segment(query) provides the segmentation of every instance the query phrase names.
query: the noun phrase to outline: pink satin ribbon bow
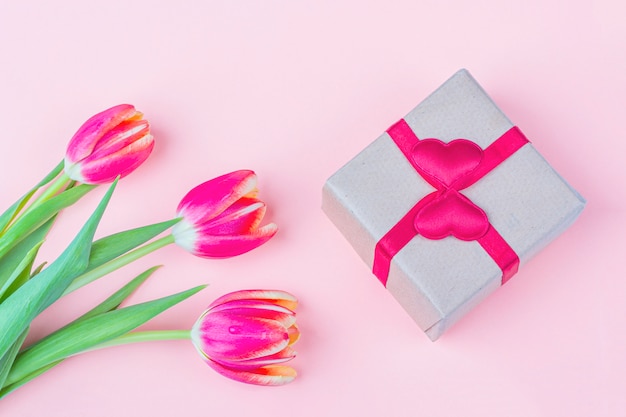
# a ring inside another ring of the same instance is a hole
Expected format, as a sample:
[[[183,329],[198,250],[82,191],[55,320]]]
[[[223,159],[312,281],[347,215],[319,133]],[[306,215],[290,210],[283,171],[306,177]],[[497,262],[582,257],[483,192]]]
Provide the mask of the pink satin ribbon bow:
[[[466,241],[477,241],[502,271],[502,285],[517,272],[520,258],[490,223],[486,213],[460,192],[479,180],[527,143],[529,142],[517,127],[512,127],[484,150],[475,143],[465,139],[456,139],[448,143],[435,139],[418,139],[405,120],[401,120],[389,128],[387,132],[412,166],[436,190],[422,198],[376,245],[373,267],[373,272],[385,286],[387,282],[391,260],[412,238],[419,234],[428,239],[440,239],[450,236]]]

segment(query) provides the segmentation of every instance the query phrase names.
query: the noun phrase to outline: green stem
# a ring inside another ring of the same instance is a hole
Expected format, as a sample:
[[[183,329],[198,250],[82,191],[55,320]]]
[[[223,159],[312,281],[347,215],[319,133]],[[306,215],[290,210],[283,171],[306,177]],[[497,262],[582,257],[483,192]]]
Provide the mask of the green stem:
[[[36,192],[47,184],[51,182],[63,172],[63,167],[64,163],[62,160],[56,167],[47,174],[44,178],[17,201],[6,211],[0,215],[0,237],[5,234],[10,225],[14,223],[16,219],[22,215],[21,211],[28,205],[28,203]]]
[[[11,384],[4,385],[0,391],[0,399],[22,386],[34,379],[38,376],[46,372],[55,366],[61,363],[65,359],[62,359],[43,367],[21,379]]]
[[[190,339],[191,335],[190,330],[159,330],[155,331],[147,331],[131,332],[78,353],[80,354],[100,349],[134,343],[157,341]],[[38,376],[64,361],[66,359],[60,359],[45,366],[27,375],[21,379],[13,381],[4,385],[0,391],[0,398],[1,398]]]
[[[145,331],[131,332],[95,346],[80,353],[83,353],[104,348],[129,344],[136,343],[157,341],[190,339],[191,335],[190,330],[156,330],[154,331]]]
[[[127,253],[85,273],[77,277],[64,292],[63,295],[66,295],[126,265],[142,257],[174,242],[174,236],[170,234],[161,238]]]
[[[23,216],[31,211],[39,205],[44,202],[48,200],[52,197],[61,192],[71,183],[71,179],[67,176],[65,172],[62,172],[56,180],[52,183],[17,217]]]
[[[72,180],[71,180],[64,171],[59,176],[53,183],[49,185],[47,189],[42,192],[32,204],[31,206],[36,206],[42,202],[46,201],[53,196],[62,191],[69,185]]]

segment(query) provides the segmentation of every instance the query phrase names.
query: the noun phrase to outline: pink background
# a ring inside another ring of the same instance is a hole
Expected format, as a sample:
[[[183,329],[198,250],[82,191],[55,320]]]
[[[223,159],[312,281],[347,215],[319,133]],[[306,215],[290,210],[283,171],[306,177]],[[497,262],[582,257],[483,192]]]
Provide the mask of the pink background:
[[[625,384],[626,362],[626,284],[623,269],[626,198],[624,127],[626,56],[625,8],[620,1],[385,0],[281,1],[127,1],[90,2],[62,1],[3,1],[0,5],[0,123],[2,127],[0,205],[4,209],[62,158],[67,140],[90,114],[121,102],[133,103],[150,119],[158,144],[148,162],[119,185],[99,230],[99,236],[172,217],[179,199],[196,183],[236,169],[253,168],[260,177],[261,198],[269,204],[267,219],[279,223],[280,233],[264,247],[241,257],[223,261],[196,259],[176,247],[166,248],[66,298],[33,324],[33,335],[43,335],[81,313],[148,266],[166,264],[133,298],[132,303],[166,295],[205,282],[209,288],[147,324],[146,329],[187,328],[210,301],[231,290],[262,287],[289,290],[302,300],[297,317],[303,334],[293,365],[300,371],[296,382],[281,388],[254,387],[225,379],[204,365],[189,342],[175,341],[113,348],[72,358],[1,401],[0,416],[277,416],[378,416],[626,416]],[[435,343],[431,343],[372,275],[320,209],[321,188],[326,178],[461,67],[467,68],[554,167],[589,200],[587,208],[577,222],[510,281]],[[47,260],[60,253],[105,191],[99,188],[61,217],[41,256]]]

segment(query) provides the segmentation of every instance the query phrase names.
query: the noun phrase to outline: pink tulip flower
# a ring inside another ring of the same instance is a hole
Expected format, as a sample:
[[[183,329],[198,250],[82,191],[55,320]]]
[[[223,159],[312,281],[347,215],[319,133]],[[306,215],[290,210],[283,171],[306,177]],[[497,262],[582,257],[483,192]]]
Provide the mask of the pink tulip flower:
[[[296,316],[294,311],[297,305],[297,299],[287,292],[272,290],[248,290],[234,292],[221,297],[212,303],[195,324],[191,332],[191,338],[196,348],[208,364],[219,373],[234,380],[257,385],[282,385],[292,381],[297,376],[293,368],[279,364],[290,360],[296,356],[291,346],[299,339],[299,331],[295,323]]]
[[[277,225],[272,223],[259,227],[266,210],[265,204],[256,198],[257,192],[257,177],[253,171],[240,170],[210,180],[194,188],[183,198],[178,207],[177,216],[183,219],[173,227],[172,233],[177,244],[195,255],[208,258],[227,258],[245,253],[263,244],[277,232]]]
[[[118,176],[123,177],[129,174],[145,161],[150,154],[154,146],[154,140],[149,130],[149,123],[132,105],[122,104],[111,108],[93,116],[82,125],[69,142],[65,158],[65,172],[68,177],[78,182],[90,184],[99,184],[111,182]]]

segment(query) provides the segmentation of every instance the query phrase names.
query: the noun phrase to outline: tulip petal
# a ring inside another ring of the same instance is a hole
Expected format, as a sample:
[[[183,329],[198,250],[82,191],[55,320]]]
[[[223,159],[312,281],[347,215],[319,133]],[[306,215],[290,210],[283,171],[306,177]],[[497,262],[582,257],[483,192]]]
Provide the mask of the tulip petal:
[[[286,384],[294,380],[297,375],[296,371],[290,367],[277,365],[275,366],[268,366],[246,371],[232,369],[219,364],[210,360],[206,360],[207,364],[213,369],[222,375],[234,380],[255,385],[276,386]]]
[[[221,311],[245,308],[260,309],[266,309],[287,314],[295,314],[293,311],[278,303],[273,300],[256,299],[250,298],[252,299],[232,299],[227,301],[217,302],[213,302],[207,309],[211,311]]]
[[[235,314],[239,315],[256,317],[275,321],[279,323],[287,329],[295,323],[296,317],[294,312],[284,307],[264,301],[258,300],[232,300],[234,301],[212,307],[208,311],[209,313],[220,312],[226,312],[230,314]]]
[[[237,361],[235,360],[220,360],[212,359],[216,362],[226,367],[237,370],[253,370],[262,367],[286,362],[296,357],[296,351],[289,346],[284,349],[272,355],[265,356],[263,357]]]
[[[256,199],[248,198],[241,198],[225,209],[220,215],[201,225],[197,230],[200,234],[217,235],[233,235],[250,233],[260,224],[266,211],[266,207],[264,203]]]
[[[151,153],[154,147],[154,141],[152,136],[148,134],[142,138],[123,148],[114,153],[102,158],[89,158],[76,165],[80,170],[80,176],[77,178],[76,176],[72,177],[68,171],[70,177],[79,181],[94,184],[99,184],[113,181],[117,176],[124,177],[133,171],[145,161]]]
[[[256,188],[257,182],[256,174],[252,171],[248,170],[239,170],[213,179],[201,184],[194,188],[185,195],[178,206],[177,211],[179,217],[185,217],[191,224],[201,224],[213,218],[221,213],[228,207],[238,200],[243,197],[255,197],[257,190]]]
[[[296,309],[298,301],[295,296],[287,292],[279,290],[242,290],[229,293],[222,296],[217,299],[209,305],[209,308],[218,305],[226,303],[233,300],[249,300],[253,299],[258,300],[262,300],[285,307],[292,311]]]
[[[277,231],[277,226],[273,222],[249,233],[240,235],[228,236],[221,235],[219,236],[197,234],[194,247],[192,251],[197,256],[209,258],[225,258],[240,255],[258,247],[270,239]]]
[[[133,143],[140,140],[149,134],[149,124],[147,120],[133,120],[122,122],[108,131],[96,144],[91,154],[86,159],[96,159],[105,158],[122,150],[133,145]]]
[[[82,125],[70,141],[67,148],[65,158],[65,172],[68,177],[76,181],[91,184],[99,184],[113,181],[116,177],[124,177],[134,170],[147,159],[154,146],[154,140],[149,131],[149,122],[142,119],[143,114],[139,112],[131,105],[124,104],[113,107],[95,115]]]
[[[227,258],[245,253],[261,245],[271,238],[277,232],[277,227],[274,223],[259,227],[266,210],[265,203],[255,198],[258,191],[256,187],[257,180],[255,172],[248,170],[239,170],[210,180],[192,189],[179,203],[177,214],[182,219],[172,230],[175,242],[186,250],[197,256],[209,258]]]
[[[215,370],[225,376],[238,381],[260,385],[280,385],[292,381],[296,376],[295,369],[286,366],[276,365],[293,359],[297,354],[291,346],[299,339],[300,332],[295,323],[295,313],[285,305],[295,309],[297,302],[296,297],[284,291],[272,290],[248,290],[231,292],[215,300],[195,324],[191,332],[192,342],[205,361]]]
[[[236,314],[229,312],[211,312],[202,316],[193,327],[191,334],[193,343],[206,356],[216,360],[244,360],[273,355],[289,345],[289,334],[287,328],[278,322],[273,320]]]
[[[179,222],[174,225],[172,229],[172,234],[174,238],[176,244],[192,254],[197,255],[196,250],[196,243],[199,234],[196,230],[195,226],[189,222],[183,217]]]
[[[74,163],[83,159],[90,155],[96,144],[104,133],[124,120],[133,118],[137,112],[133,106],[128,104],[121,104],[108,109],[93,116],[86,121],[73,136],[68,145],[66,156],[69,161]]]
[[[300,336],[300,332],[298,326],[294,323],[293,325],[288,328],[289,342],[289,346],[293,345],[295,343],[299,340]]]

